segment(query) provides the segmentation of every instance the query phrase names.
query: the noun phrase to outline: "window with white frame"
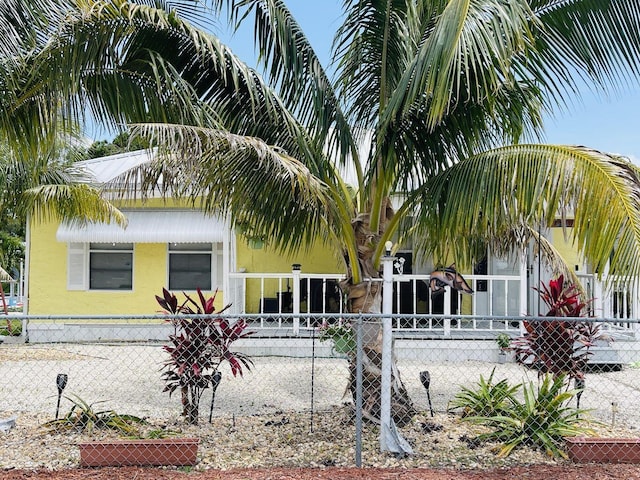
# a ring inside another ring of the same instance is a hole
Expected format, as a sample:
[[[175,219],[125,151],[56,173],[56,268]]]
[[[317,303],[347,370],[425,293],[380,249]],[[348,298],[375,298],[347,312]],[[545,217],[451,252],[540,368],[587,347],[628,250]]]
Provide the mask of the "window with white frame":
[[[133,280],[133,243],[89,243],[89,290],[132,290]]]
[[[222,282],[222,243],[169,243],[168,248],[168,280],[169,290],[194,290],[198,288],[202,290],[212,290],[219,287],[216,282]]]

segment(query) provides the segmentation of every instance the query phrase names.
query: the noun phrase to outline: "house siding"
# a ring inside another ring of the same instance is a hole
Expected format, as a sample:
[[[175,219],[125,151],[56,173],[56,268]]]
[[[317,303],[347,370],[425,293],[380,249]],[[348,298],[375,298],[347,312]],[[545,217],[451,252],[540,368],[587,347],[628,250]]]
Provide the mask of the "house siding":
[[[134,245],[133,266],[133,289],[129,291],[107,291],[67,290],[67,243],[56,242],[55,235],[58,224],[53,222],[36,224],[31,230],[29,278],[29,315],[91,315],[154,314],[159,310],[155,297],[166,283],[167,271],[167,253],[166,244],[138,244]]]
[[[147,315],[158,313],[159,308],[154,295],[160,295],[167,282],[168,256],[166,243],[139,243],[134,245],[133,264],[133,287],[131,291],[108,291],[68,290],[67,265],[68,256],[67,243],[56,241],[56,232],[59,224],[55,221],[31,222],[29,274],[29,301],[28,314],[35,315]],[[319,242],[309,249],[295,254],[283,255],[277,253],[267,245],[260,249],[251,248],[245,238],[238,234],[236,242],[236,263],[231,265],[232,272],[244,267],[249,272],[291,272],[291,264],[300,263],[305,272],[344,274],[344,268],[328,246]],[[247,289],[247,305],[259,305],[260,291],[256,287]],[[220,309],[223,305],[222,279],[217,279],[212,289],[220,289],[216,303]],[[161,206],[167,208],[166,202],[153,201],[146,205],[153,207]],[[269,294],[275,296],[278,287],[273,285]]]
[[[584,273],[584,261],[575,248],[571,239],[572,232],[570,227],[567,230],[566,235],[562,228],[555,227],[551,229],[551,236],[550,241],[568,265],[573,268],[578,267],[576,271]]]
[[[292,254],[283,255],[278,253],[266,243],[263,248],[252,248],[244,237],[238,237],[237,246],[237,261],[238,271],[261,273],[291,273],[293,264],[300,264],[302,272],[320,274],[334,274],[338,276],[345,274],[343,262],[336,255],[329,245],[319,241],[310,247]],[[247,310],[248,314],[259,312],[261,293],[261,286],[258,280],[254,282],[248,282],[245,294]],[[287,281],[280,282],[275,279],[265,281],[264,292],[265,297],[277,298],[278,291],[287,291]]]

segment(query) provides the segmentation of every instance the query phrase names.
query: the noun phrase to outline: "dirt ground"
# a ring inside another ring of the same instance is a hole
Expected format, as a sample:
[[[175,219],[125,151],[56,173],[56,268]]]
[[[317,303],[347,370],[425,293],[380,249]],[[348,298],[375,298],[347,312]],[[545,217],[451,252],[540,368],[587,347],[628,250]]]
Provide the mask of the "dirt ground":
[[[508,479],[529,480],[556,480],[627,480],[640,479],[640,465],[610,464],[588,464],[586,465],[565,465],[559,466],[541,465],[491,470],[464,470],[427,469],[319,468],[285,468],[237,469],[224,471],[212,470],[201,472],[188,472],[184,470],[132,467],[69,469],[52,471],[40,470],[8,470],[0,471],[0,479],[5,480],[178,480],[368,480],[504,480]]]

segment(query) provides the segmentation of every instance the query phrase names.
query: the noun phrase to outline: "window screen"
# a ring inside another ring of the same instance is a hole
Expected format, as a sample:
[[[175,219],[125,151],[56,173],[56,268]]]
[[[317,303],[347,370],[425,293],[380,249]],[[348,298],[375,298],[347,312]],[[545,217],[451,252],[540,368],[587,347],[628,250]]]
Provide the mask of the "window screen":
[[[198,288],[202,290],[212,290],[212,271],[216,271],[214,264],[217,264],[217,259],[213,252],[213,244],[209,243],[170,243],[169,248],[169,290],[194,290]]]
[[[89,269],[90,279],[89,288],[92,290],[132,290],[133,254],[133,244],[91,243],[89,253]]]

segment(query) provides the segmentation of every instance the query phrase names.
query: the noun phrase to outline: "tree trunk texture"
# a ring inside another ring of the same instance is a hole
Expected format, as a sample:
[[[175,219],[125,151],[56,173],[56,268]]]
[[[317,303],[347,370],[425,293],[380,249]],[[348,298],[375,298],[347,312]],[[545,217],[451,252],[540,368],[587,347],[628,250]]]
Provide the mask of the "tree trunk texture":
[[[368,280],[380,278],[380,272],[374,267],[373,256],[379,235],[369,231],[369,214],[361,214],[352,222],[358,244],[359,266],[363,276],[366,280],[357,284],[352,284],[350,271],[341,287],[347,298],[347,312],[352,313],[367,313],[380,314],[382,309],[382,282]],[[380,423],[380,415],[381,403],[380,399],[382,350],[383,341],[381,323],[377,320],[374,324],[365,324],[367,329],[375,329],[364,336],[363,347],[363,417],[373,422]],[[394,354],[392,359],[391,388],[391,414],[396,425],[403,426],[410,422],[417,412],[400,377]],[[350,377],[348,387],[355,401],[356,385],[356,358],[354,354],[350,359]],[[394,213],[389,202],[386,211],[386,221],[381,222],[381,230]]]

